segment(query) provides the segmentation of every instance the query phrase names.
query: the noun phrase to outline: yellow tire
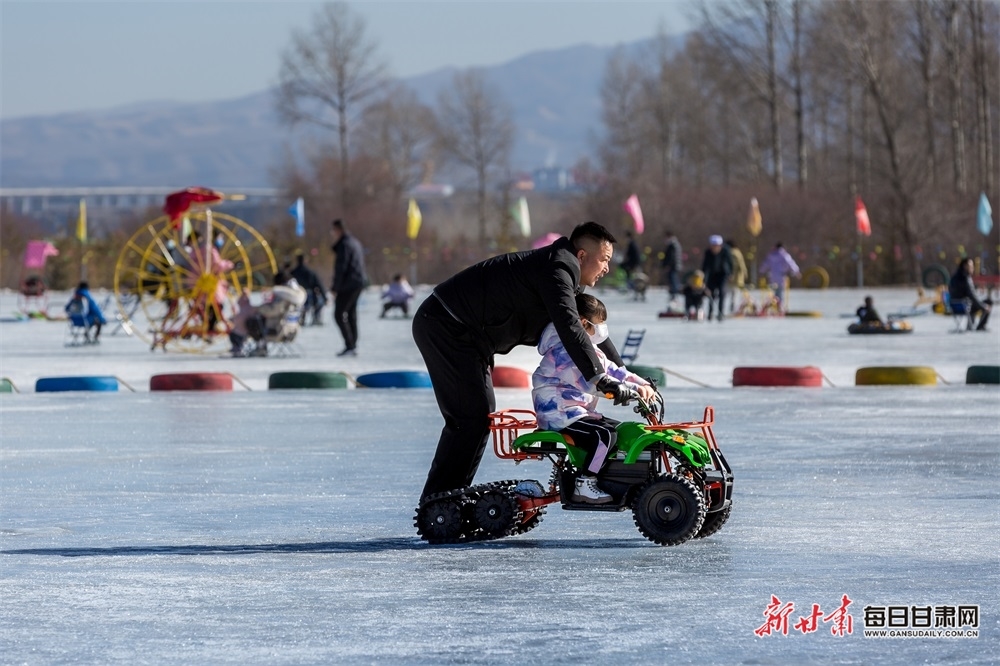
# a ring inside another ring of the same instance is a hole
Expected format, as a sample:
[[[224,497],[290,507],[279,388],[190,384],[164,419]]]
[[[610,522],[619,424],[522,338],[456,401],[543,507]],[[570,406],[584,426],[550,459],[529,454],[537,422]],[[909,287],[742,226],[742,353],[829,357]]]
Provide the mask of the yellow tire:
[[[804,288],[815,289],[825,289],[829,287],[830,281],[829,273],[822,267],[818,266],[814,266],[807,269],[803,272],[801,280]]]
[[[885,366],[883,367],[867,367],[859,368],[856,372],[856,385],[937,385],[937,374],[934,368],[926,366]]]

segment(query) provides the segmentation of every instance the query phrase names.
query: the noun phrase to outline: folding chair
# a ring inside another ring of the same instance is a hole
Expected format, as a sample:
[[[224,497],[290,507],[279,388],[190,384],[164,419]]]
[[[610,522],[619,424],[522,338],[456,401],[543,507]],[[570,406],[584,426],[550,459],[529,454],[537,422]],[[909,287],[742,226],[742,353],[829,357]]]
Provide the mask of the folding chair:
[[[271,356],[280,358],[298,356],[293,344],[300,328],[300,312],[298,308],[290,304],[283,312],[274,314],[268,317],[258,316],[247,320],[247,328],[248,334],[242,350],[239,355],[252,357]]]
[[[634,363],[638,355],[638,352],[644,337],[645,329],[630,329],[622,346],[619,351],[619,355],[626,364]]]
[[[85,309],[82,301],[72,300],[67,310],[67,314],[69,327],[66,334],[64,345],[68,347],[73,346],[80,346],[86,344],[90,344],[89,331],[90,326],[86,316]]]
[[[964,331],[973,329],[973,323],[971,303],[967,300],[963,299],[956,301],[950,301],[950,308],[955,324],[954,332],[960,333]]]

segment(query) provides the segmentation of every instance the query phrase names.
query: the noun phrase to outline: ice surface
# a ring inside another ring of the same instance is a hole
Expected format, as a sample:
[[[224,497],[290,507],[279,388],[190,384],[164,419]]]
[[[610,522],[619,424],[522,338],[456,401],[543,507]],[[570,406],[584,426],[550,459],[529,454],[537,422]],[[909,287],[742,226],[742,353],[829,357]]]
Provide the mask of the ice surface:
[[[822,312],[821,318],[731,319],[721,324],[656,319],[666,297],[655,289],[644,304],[606,290],[612,338],[621,341],[629,328],[647,328],[638,362],[670,369],[665,395],[669,417],[696,420],[707,403],[716,407],[716,435],[736,474],[734,514],[721,533],[672,548],[657,547],[637,533],[630,514],[564,512],[553,506],[537,530],[506,540],[440,548],[418,540],[411,520],[441,422],[430,390],[265,391],[270,373],[309,369],[362,372],[423,368],[404,321],[379,320],[375,291],[362,299],[360,356],[339,360],[340,339],[333,325],[303,329],[296,359],[227,359],[214,356],[155,354],[134,337],[104,335],[100,347],[64,348],[65,322],[0,323],[0,372],[24,392],[0,395],[0,652],[3,663],[304,663],[829,664],[995,663],[1000,652],[1000,485],[1000,388],[964,385],[967,366],[1000,364],[997,332],[954,334],[951,317],[916,316],[912,336],[847,336],[843,313],[854,312],[866,292],[854,290],[795,291],[791,308]],[[979,638],[874,639],[862,637],[865,606],[980,605]],[[732,388],[732,367],[748,365],[817,365],[830,382],[821,389]],[[246,384],[229,393],[149,393],[153,373],[230,370]],[[855,369],[873,365],[930,365],[942,378],[937,387],[854,387]],[[115,375],[137,390],[114,393],[32,393],[39,376]],[[851,599],[852,635],[832,636],[827,622],[806,635],[791,626],[817,603],[826,615],[838,607],[844,594]],[[476,480],[547,477],[547,463],[515,465],[486,455]],[[756,636],[772,594],[794,605],[787,635]],[[884,314],[913,305],[915,290],[875,289],[875,305]],[[532,370],[538,355],[523,347],[496,362]],[[500,407],[530,407],[527,390],[498,390]],[[0,296],[0,316],[12,315],[16,298]],[[607,414],[630,419],[627,408],[608,407]],[[59,311],[67,295],[53,294],[52,311]]]

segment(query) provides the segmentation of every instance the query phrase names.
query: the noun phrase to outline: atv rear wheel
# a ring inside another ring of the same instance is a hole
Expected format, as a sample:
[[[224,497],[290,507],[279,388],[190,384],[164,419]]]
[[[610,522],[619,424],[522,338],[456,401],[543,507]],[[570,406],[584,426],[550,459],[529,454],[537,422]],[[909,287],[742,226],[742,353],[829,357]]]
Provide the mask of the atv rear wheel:
[[[705,503],[703,495],[689,479],[672,474],[660,476],[650,482],[640,491],[633,506],[634,521],[640,532],[653,542],[666,546],[678,545],[694,537],[702,527],[705,517]]]
[[[457,499],[439,499],[441,500],[430,501],[418,508],[415,518],[415,523],[419,535],[431,543],[449,543],[458,539],[463,531],[463,524],[461,507]]]
[[[728,520],[732,510],[731,505],[722,510],[706,514],[705,519],[701,528],[694,538],[704,538],[714,534],[719,531]]]

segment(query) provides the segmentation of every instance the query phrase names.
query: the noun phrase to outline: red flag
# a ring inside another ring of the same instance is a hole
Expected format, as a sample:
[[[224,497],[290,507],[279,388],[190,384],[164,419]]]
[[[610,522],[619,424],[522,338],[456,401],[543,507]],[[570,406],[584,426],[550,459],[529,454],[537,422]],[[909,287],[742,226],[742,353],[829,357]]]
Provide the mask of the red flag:
[[[857,231],[858,235],[871,236],[871,227],[869,217],[865,206],[859,195],[858,197],[857,195],[855,205],[855,211],[857,227]]]

